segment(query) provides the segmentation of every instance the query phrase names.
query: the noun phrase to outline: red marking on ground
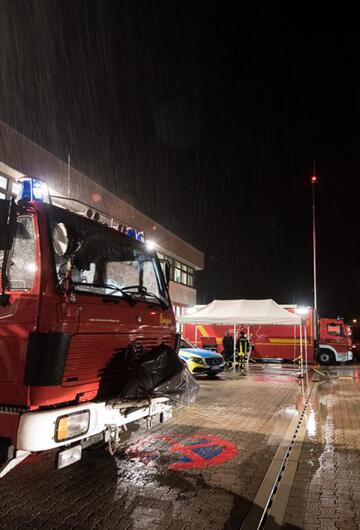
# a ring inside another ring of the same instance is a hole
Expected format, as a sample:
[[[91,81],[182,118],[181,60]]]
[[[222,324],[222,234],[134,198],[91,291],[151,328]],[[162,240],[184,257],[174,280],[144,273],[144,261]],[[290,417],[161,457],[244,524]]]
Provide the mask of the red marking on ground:
[[[237,453],[237,448],[235,444],[217,436],[197,434],[195,435],[175,434],[157,436],[140,440],[126,449],[125,454],[129,457],[140,461],[146,465],[154,465],[161,455],[161,451],[154,449],[146,449],[147,446],[153,446],[155,440],[163,441],[168,444],[170,452],[179,455],[182,460],[169,465],[169,469],[182,469],[203,468],[221,464],[235,457]]]
[[[168,469],[181,469],[202,468],[221,464],[235,457],[237,453],[237,446],[227,440],[211,435],[187,435],[172,435],[158,437],[169,442],[171,452],[179,454],[186,458],[189,461],[181,462],[177,462],[170,465]],[[201,448],[205,448],[214,449],[221,452],[209,457],[204,457],[193,450]],[[192,439],[191,443],[182,443],[177,440],[177,438],[185,438],[187,442]],[[192,442],[198,440],[202,440],[198,443],[194,443]]]

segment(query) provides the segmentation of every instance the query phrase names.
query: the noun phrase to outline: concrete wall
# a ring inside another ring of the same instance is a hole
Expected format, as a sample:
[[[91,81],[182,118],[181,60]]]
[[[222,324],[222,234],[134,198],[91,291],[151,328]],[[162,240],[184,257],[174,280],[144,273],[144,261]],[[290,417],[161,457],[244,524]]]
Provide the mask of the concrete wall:
[[[177,303],[185,305],[194,306],[196,303],[196,289],[177,283],[173,281],[170,281],[169,286],[169,291],[170,297],[173,303]]]

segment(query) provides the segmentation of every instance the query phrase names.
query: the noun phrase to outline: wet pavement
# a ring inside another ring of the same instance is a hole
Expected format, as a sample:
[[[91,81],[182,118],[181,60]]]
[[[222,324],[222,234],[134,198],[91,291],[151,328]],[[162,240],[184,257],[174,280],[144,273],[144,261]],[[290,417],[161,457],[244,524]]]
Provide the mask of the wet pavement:
[[[112,528],[125,529],[239,529],[247,515],[289,427],[296,419],[304,401],[306,381],[297,379],[295,370],[286,367],[252,366],[250,374],[245,377],[224,374],[214,380],[202,379],[197,404],[176,411],[173,419],[148,431],[142,428],[125,441],[114,459],[104,450],[89,450],[84,452],[82,462],[60,471],[54,471],[52,454],[32,457],[10,473],[0,482],[0,529],[83,529],[104,530]],[[307,429],[286,512],[286,521],[289,528],[357,528],[356,522],[360,517],[360,484],[359,445],[358,368],[322,370],[327,376],[317,375],[321,382],[314,383],[306,418]]]
[[[360,528],[360,399],[359,385],[360,371],[359,366],[343,367],[319,368],[324,375],[316,378],[320,381],[315,383],[306,420],[306,433],[286,512],[286,521],[306,530],[336,530],[350,530]]]

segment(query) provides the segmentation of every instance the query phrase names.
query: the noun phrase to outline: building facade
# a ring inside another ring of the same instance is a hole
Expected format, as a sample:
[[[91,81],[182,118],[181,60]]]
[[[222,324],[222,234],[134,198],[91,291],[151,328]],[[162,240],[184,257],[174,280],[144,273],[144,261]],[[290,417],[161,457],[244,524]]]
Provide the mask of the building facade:
[[[73,208],[80,213],[85,213],[89,206],[100,213],[100,221],[131,226],[144,232],[147,241],[151,241],[160,259],[169,261],[171,270],[170,293],[176,314],[183,314],[184,308],[196,305],[196,271],[204,269],[204,254],[144,214],[91,179],[70,166],[4,123],[0,121],[0,198],[5,198],[17,193],[18,186],[17,180],[26,175],[41,179],[47,184],[53,197],[59,197],[58,202],[67,201],[73,199],[81,202],[73,202]]]

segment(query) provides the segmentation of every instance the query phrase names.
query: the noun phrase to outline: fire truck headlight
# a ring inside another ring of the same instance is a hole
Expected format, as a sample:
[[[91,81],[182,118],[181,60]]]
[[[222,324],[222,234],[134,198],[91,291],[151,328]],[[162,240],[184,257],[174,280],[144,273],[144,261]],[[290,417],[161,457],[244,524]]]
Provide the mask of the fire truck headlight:
[[[81,445],[77,445],[58,453],[57,462],[57,469],[61,469],[70,465],[80,460],[81,460],[82,451],[82,447]]]
[[[55,441],[58,442],[67,441],[87,433],[89,428],[90,412],[91,411],[87,410],[73,413],[59,417],[56,422],[55,431]]]

